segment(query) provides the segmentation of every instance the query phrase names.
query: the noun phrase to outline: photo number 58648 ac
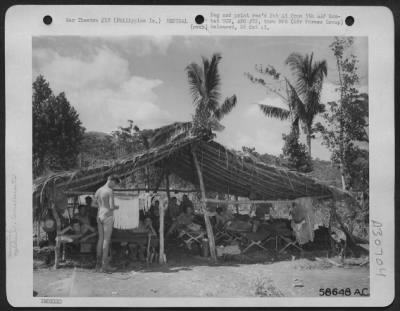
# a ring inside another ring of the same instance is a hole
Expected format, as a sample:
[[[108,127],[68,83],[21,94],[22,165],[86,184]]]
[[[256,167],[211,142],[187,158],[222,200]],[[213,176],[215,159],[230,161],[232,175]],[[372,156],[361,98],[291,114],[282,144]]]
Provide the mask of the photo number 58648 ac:
[[[367,288],[358,289],[344,288],[341,289],[337,288],[320,288],[319,291],[319,295],[328,297],[331,296],[369,296],[369,289]]]

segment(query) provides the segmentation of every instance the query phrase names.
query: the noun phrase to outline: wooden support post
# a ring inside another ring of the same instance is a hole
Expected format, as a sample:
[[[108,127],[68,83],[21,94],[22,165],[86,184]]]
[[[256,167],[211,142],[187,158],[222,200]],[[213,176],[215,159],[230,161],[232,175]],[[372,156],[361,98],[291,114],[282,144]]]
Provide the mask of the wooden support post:
[[[159,206],[160,227],[159,225],[159,241],[160,245],[159,254],[159,263],[161,264],[165,263],[164,258],[165,260],[164,247],[164,207],[161,203]]]
[[[239,204],[237,204],[236,207],[236,214],[239,215]],[[235,195],[235,201],[238,201],[238,197],[239,196]]]
[[[167,171],[165,177],[166,181],[165,179],[166,183],[166,191],[168,200],[168,204],[170,200],[170,191],[169,176],[170,175],[169,171]]]
[[[215,242],[213,231],[207,210],[206,205],[206,195],[203,177],[198,159],[194,149],[191,145],[191,149],[199,180],[200,187],[202,198],[201,202],[202,212],[203,212],[205,221],[210,250],[211,257],[214,262],[217,262],[217,260]]]
[[[159,244],[160,242],[159,248],[160,246],[159,253],[159,262],[160,264],[164,264],[166,260],[165,252],[164,247],[164,225],[165,215],[164,210],[165,212],[164,205],[163,207],[160,203],[159,210],[160,217],[159,238]],[[170,198],[169,189],[169,173],[168,171],[164,171],[163,176],[165,173],[166,181],[167,195],[168,199],[167,202],[169,203]]]
[[[334,219],[336,213],[335,212],[335,205],[334,201],[332,201],[330,209],[330,213],[328,229],[329,234],[330,238],[331,253],[333,256],[336,252],[336,248],[332,237],[332,227]]]

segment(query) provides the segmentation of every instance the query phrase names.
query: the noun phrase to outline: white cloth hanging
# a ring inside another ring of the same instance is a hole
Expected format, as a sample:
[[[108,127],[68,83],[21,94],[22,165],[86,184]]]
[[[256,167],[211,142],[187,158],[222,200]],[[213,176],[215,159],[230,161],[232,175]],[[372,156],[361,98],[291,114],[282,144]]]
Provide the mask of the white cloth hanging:
[[[298,207],[296,208],[300,208],[303,214],[304,218],[300,223],[295,223],[293,219],[291,223],[293,229],[295,233],[297,242],[301,245],[305,244],[308,242],[314,242],[314,225],[315,221],[314,219],[313,204],[312,199],[308,197],[300,198],[296,199]]]
[[[139,197],[131,198],[133,197],[119,197],[115,199],[115,204],[120,207],[114,211],[114,228],[119,229],[127,230],[137,228],[139,225]]]

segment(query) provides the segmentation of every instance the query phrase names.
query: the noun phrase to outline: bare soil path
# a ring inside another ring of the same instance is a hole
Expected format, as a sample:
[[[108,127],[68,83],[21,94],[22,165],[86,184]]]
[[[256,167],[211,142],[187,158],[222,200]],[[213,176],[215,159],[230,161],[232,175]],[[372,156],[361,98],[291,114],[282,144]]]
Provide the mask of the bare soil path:
[[[246,264],[230,262],[215,266],[210,264],[206,259],[196,258],[190,262],[169,264],[163,266],[153,265],[149,267],[143,265],[128,267],[123,271],[116,272],[111,274],[97,273],[88,268],[66,267],[55,270],[47,268],[38,268],[34,270],[34,290],[41,296],[118,297],[235,297],[268,296],[294,296],[311,297],[319,296],[319,288],[342,289],[350,288],[353,292],[357,289],[364,289],[364,293],[369,292],[369,269],[367,265],[362,267],[346,265],[342,267],[338,267],[325,262],[303,259],[265,263]]]

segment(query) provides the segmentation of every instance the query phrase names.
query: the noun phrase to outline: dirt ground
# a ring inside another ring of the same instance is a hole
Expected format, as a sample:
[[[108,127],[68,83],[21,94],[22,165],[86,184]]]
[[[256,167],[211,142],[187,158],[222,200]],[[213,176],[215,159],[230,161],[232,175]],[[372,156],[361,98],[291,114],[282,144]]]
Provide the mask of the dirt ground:
[[[288,255],[286,259],[277,260],[264,252],[252,254],[251,258],[257,258],[251,262],[245,258],[231,258],[214,265],[206,258],[185,254],[170,257],[166,265],[140,263],[120,258],[113,258],[114,264],[118,261],[118,271],[111,274],[94,272],[92,257],[79,258],[75,260],[69,260],[59,269],[53,270],[39,260],[34,261],[34,290],[39,297],[63,297],[67,296],[92,297],[259,297],[294,296],[311,297],[320,296],[320,288],[341,289],[351,288],[352,296],[357,289],[369,293],[369,266],[359,264],[367,261],[365,258],[350,260],[339,266],[334,264],[338,259],[329,259],[322,257],[312,257],[297,259]]]

